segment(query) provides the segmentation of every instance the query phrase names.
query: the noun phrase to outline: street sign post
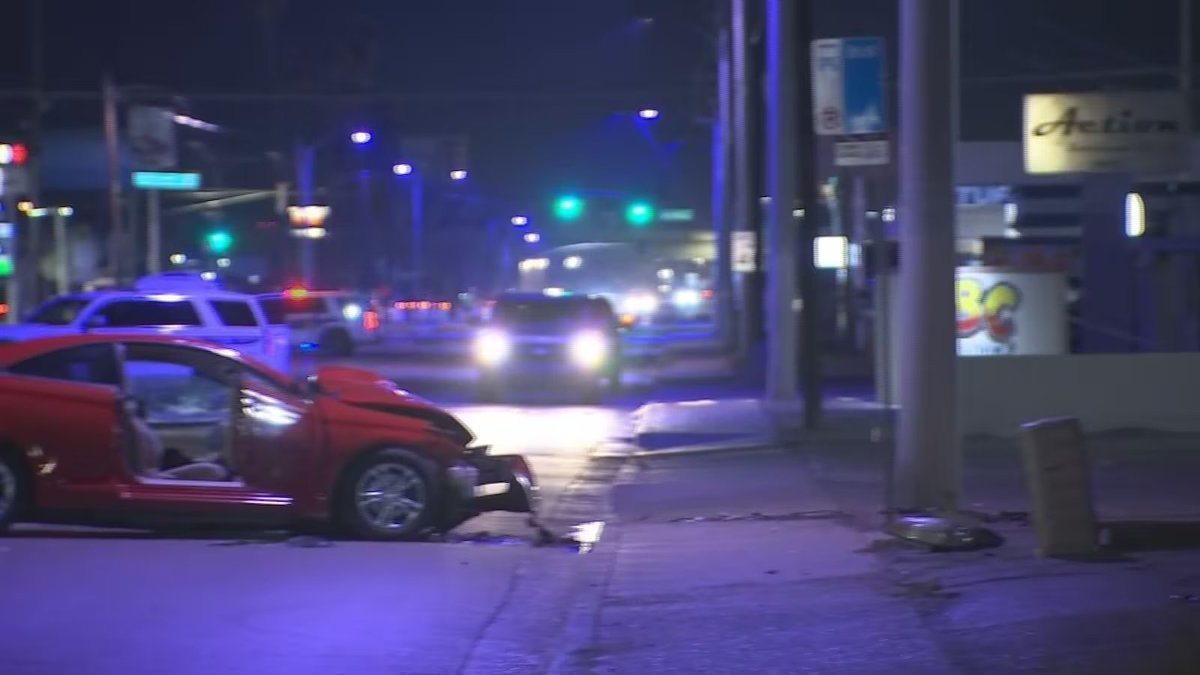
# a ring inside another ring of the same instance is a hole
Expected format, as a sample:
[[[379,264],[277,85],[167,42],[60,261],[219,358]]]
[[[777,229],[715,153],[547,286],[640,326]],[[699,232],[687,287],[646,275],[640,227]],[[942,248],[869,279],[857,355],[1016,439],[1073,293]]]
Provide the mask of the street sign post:
[[[135,188],[145,190],[169,190],[190,191],[199,189],[201,185],[201,174],[192,172],[169,172],[137,171],[132,173],[132,183]]]
[[[875,166],[888,164],[890,160],[890,143],[888,137],[888,113],[883,39],[876,37],[817,39],[811,45],[812,61],[813,125],[817,135],[834,136],[834,161],[837,166]]]
[[[732,263],[732,268],[735,273],[751,273],[756,271],[756,232],[749,230],[739,230],[731,233]]]

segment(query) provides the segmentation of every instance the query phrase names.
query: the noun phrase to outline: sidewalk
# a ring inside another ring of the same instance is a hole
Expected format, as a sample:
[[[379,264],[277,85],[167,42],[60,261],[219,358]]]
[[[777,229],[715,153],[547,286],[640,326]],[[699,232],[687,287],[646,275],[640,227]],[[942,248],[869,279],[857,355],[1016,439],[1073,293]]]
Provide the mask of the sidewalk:
[[[609,551],[605,583],[595,591],[591,640],[575,647],[568,672],[613,673],[1200,673],[1200,529],[1186,519],[1200,522],[1200,437],[1129,435],[1088,439],[1101,519],[1141,522],[1115,531],[1124,550],[1105,562],[1049,560],[1034,556],[1034,532],[1020,513],[1028,510],[1018,453],[1012,440],[970,441],[964,451],[964,507],[990,513],[1017,512],[988,524],[1007,539],[1001,548],[969,553],[928,553],[879,534],[887,445],[868,441],[866,432],[806,443],[794,450],[764,449],[660,456],[640,454],[611,494],[615,516],[600,547]],[[753,427],[732,411],[753,409],[746,405],[711,406],[704,431]]]

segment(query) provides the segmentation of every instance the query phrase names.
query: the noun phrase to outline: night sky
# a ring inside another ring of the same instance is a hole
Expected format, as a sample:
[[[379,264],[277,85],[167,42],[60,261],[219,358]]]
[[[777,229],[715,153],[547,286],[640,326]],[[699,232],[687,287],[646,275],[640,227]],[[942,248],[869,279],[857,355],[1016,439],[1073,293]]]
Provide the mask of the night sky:
[[[614,120],[611,114],[646,104],[664,108],[657,148],[678,141],[702,145],[707,135],[695,119],[705,114],[710,53],[705,34],[711,24],[710,0],[313,0],[213,0],[191,3],[138,0],[44,0],[47,88],[96,90],[102,69],[111,69],[120,83],[154,85],[180,92],[300,90],[459,94],[469,96],[459,101],[314,106],[298,112],[289,104],[191,102],[195,112],[240,131],[243,145],[275,146],[279,115],[329,129],[362,121],[393,133],[466,132],[471,136],[473,168],[482,186],[520,199],[573,182],[601,182],[620,187],[655,155],[635,125]],[[1100,0],[963,0],[965,133],[977,137],[1011,136],[1021,90],[1097,87],[1096,80],[996,82],[986,78],[1111,69],[1171,68],[1177,60],[1177,0],[1104,1]],[[895,0],[816,1],[817,37],[860,34],[895,35]],[[28,30],[30,0],[6,1],[6,38],[0,45],[0,89],[21,89],[30,86]],[[46,124],[96,122],[96,106],[89,102],[62,103],[50,109]],[[1169,74],[1116,80],[1115,86],[1162,86],[1170,83]],[[653,26],[634,22],[637,17],[654,17]]]
[[[223,187],[264,188],[290,176],[286,159],[279,161],[296,140],[331,140],[318,162],[323,185],[353,189],[355,169],[367,162],[384,178],[392,162],[403,161],[399,139],[412,135],[461,134],[470,139],[471,190],[499,212],[538,211],[565,190],[604,190],[707,210],[714,0],[236,0],[187,3],[161,0],[41,0],[44,11],[44,88],[92,96],[53,99],[42,120],[47,133],[69,128],[100,129],[100,104],[96,97],[103,71],[111,71],[119,85],[148,87],[156,98],[182,104],[191,114],[226,127],[220,139],[203,139],[221,166],[205,176]],[[1024,92],[1174,87],[1178,56],[1178,0],[962,0],[963,134],[969,139],[1016,138]],[[32,0],[4,2],[5,37],[0,46],[0,131],[10,137],[22,134],[30,106],[11,94],[31,87]],[[815,0],[815,37],[882,35],[895,48],[897,0]],[[268,94],[274,92],[337,94],[318,101],[215,100],[206,94]],[[377,143],[356,157],[342,140],[358,125],[375,130]],[[631,113],[646,106],[663,109],[660,121],[640,125]],[[91,167],[102,178],[102,161],[78,160]]]

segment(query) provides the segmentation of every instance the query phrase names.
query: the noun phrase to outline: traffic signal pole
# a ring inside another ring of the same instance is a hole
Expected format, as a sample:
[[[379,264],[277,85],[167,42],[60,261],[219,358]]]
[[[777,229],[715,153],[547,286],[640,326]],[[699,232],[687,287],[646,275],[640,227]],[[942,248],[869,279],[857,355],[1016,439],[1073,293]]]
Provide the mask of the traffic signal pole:
[[[797,222],[794,216],[797,182],[797,105],[796,0],[766,0],[767,88],[766,125],[767,185],[771,199],[767,207],[764,256],[769,256],[767,264],[767,338],[766,399],[773,403],[795,402],[798,398],[797,385],[797,328],[795,307],[797,271]]]
[[[959,488],[959,459],[957,429],[954,205],[951,20],[951,6],[943,0],[900,0],[900,26],[899,235],[899,314],[898,347],[900,410],[897,432],[893,494],[900,509],[953,511],[956,507]]]

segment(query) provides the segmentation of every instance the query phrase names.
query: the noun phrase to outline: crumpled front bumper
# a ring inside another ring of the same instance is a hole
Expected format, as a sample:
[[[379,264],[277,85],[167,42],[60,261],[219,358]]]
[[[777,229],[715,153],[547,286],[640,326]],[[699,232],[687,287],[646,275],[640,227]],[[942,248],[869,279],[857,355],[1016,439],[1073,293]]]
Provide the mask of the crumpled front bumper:
[[[447,469],[447,477],[459,509],[471,516],[490,511],[504,511],[522,513],[536,513],[539,505],[538,486],[534,475],[526,459],[521,455],[488,455],[486,447],[471,450],[464,460]]]

